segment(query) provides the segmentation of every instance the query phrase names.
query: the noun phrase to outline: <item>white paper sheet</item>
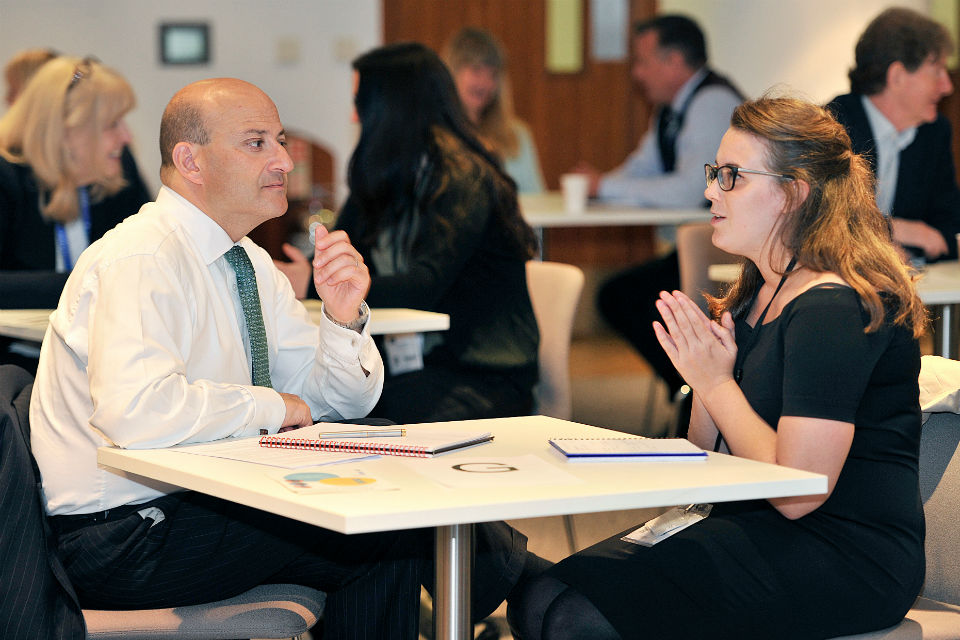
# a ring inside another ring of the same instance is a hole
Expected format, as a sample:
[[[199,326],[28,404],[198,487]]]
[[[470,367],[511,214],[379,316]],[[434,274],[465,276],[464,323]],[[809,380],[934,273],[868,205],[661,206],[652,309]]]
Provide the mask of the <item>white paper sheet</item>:
[[[380,457],[375,455],[335,453],[261,447],[259,443],[259,436],[241,438],[228,438],[208,443],[183,445],[172,448],[181,452],[262,464],[289,469],[334,464]]]
[[[449,455],[431,459],[404,460],[404,464],[417,473],[447,487],[456,488],[478,488],[573,484],[583,482],[579,478],[545,461],[536,455],[530,454],[516,457],[496,457],[484,458]]]

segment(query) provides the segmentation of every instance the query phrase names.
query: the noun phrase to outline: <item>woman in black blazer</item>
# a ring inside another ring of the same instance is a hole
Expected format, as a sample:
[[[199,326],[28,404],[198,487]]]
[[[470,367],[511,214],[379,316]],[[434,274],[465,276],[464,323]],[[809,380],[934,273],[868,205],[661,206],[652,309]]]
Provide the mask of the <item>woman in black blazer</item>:
[[[346,230],[372,272],[372,284],[366,299],[371,306],[403,306],[450,314],[450,330],[423,338],[422,368],[393,366],[407,351],[396,358],[390,344],[384,344],[390,371],[379,402],[371,414],[404,423],[525,415],[532,409],[532,389],[537,379],[538,330],[527,291],[525,263],[536,254],[536,238],[520,215],[515,186],[498,161],[475,136],[462,108],[450,73],[433,51],[415,43],[403,43],[372,50],[352,63],[358,77],[355,104],[362,131],[349,165],[350,194],[340,213],[336,227]]]
[[[0,308],[54,308],[64,282],[82,250],[150,199],[126,147],[132,138],[122,118],[136,104],[132,88],[118,73],[91,59],[57,57],[40,68],[0,121]]]

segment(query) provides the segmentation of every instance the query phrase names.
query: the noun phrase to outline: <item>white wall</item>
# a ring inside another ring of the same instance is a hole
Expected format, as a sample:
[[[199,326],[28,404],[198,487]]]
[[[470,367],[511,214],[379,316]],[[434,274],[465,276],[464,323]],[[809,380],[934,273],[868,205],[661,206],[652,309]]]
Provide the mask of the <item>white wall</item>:
[[[25,47],[47,46],[76,55],[94,54],[124,74],[134,87],[140,104],[127,119],[135,138],[138,160],[150,184],[158,186],[159,155],[156,141],[162,109],[175,90],[196,79],[214,76],[238,76],[258,85],[274,98],[287,129],[306,132],[334,151],[340,183],[357,135],[351,122],[351,58],[380,42],[382,16],[380,0],[0,0],[0,63]],[[853,45],[866,23],[892,2],[888,0],[660,0],[662,12],[683,12],[697,19],[706,31],[713,66],[730,75],[749,96],[757,96],[775,84],[821,103],[848,89],[847,72],[853,63]],[[213,61],[205,67],[162,67],[158,60],[157,29],[161,21],[204,20],[212,26]],[[289,39],[299,44],[300,62],[282,65],[276,61],[278,41]],[[895,0],[897,4],[928,12],[929,0]]]
[[[711,65],[731,77],[748,97],[757,97],[771,87],[818,102],[826,102],[836,95],[849,91],[848,71],[853,66],[855,42],[867,24],[884,9],[895,4],[929,14],[929,0],[766,0],[660,0],[661,11],[683,13],[697,20],[706,32]]]
[[[136,155],[144,176],[154,188],[159,187],[158,131],[162,110],[175,91],[192,81],[207,77],[236,76],[257,84],[275,100],[286,129],[305,132],[333,151],[337,165],[343,168],[355,143],[356,131],[350,120],[352,109],[351,59],[381,42],[381,0],[0,0],[0,64],[25,47],[48,47],[79,56],[92,54],[124,75],[133,85],[139,104],[127,119],[135,140]],[[207,21],[212,27],[212,62],[207,66],[163,67],[158,60],[158,24],[173,21]],[[299,62],[288,64],[277,63],[278,41],[292,41],[299,44]],[[344,177],[341,169],[337,176],[342,183]]]

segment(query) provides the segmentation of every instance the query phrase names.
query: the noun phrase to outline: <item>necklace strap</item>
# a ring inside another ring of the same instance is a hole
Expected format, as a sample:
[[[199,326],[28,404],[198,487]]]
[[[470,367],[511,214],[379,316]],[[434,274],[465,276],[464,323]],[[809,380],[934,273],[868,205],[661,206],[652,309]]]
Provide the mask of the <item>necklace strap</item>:
[[[797,260],[794,256],[788,264],[773,294],[761,313],[748,338],[747,342],[742,348],[738,349],[734,370],[734,379],[739,386],[742,380],[744,363],[747,356],[757,343],[761,329],[767,314],[773,302],[785,284],[788,277],[796,265]],[[715,442],[714,451],[718,451],[723,441],[723,437],[718,428],[717,438]]]

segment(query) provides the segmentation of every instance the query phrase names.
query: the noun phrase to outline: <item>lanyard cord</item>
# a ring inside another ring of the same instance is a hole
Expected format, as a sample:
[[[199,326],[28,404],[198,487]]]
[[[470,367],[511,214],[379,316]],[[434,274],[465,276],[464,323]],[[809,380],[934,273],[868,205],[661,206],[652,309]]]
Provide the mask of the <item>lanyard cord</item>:
[[[772,297],[763,310],[752,331],[749,336],[746,344],[738,351],[734,369],[734,379],[739,386],[742,379],[744,362],[747,356],[757,343],[764,320],[774,300],[784,285],[788,276],[793,269],[796,263],[796,259],[794,256],[790,261],[777,286]],[[714,448],[714,452],[718,452],[723,441],[723,437],[718,428],[718,432]]]
[[[73,269],[73,264],[65,228],[62,223],[55,223],[56,241],[64,264],[65,272],[69,272]],[[80,214],[83,222],[88,243],[89,243],[91,227],[89,194],[88,193],[86,187],[78,187],[77,191]]]

